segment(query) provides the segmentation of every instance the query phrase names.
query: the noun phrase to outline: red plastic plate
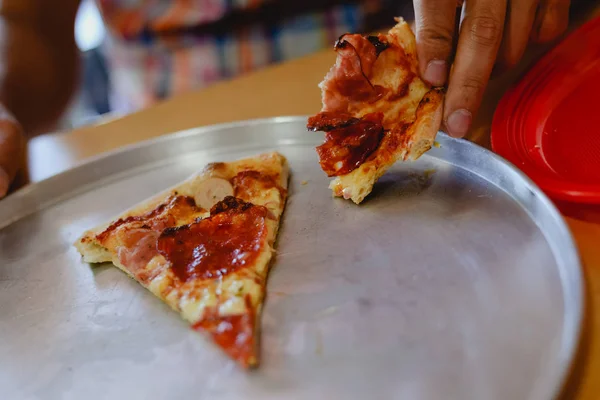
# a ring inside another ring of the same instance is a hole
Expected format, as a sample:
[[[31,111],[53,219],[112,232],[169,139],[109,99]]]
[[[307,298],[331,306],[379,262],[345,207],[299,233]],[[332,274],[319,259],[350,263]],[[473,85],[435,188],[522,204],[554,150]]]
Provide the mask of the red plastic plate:
[[[500,103],[494,116],[491,138],[494,151],[514,164],[529,176],[552,198],[559,201],[593,204],[600,204],[600,17],[589,22],[573,33],[542,58],[515,87],[509,90]]]

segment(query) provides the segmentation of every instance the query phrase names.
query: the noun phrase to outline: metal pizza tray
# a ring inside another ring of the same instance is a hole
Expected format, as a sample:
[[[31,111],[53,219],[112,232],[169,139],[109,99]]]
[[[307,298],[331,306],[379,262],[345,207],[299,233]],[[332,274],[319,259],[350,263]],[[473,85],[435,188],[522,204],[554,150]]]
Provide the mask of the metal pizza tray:
[[[558,393],[567,373],[578,341],[582,311],[582,276],[577,252],[568,230],[556,209],[529,179],[495,155],[472,144],[439,134],[439,144],[415,163],[399,163],[376,184],[373,194],[360,206],[330,196],[327,177],[320,169],[314,147],[322,141],[322,135],[305,131],[305,118],[275,118],[191,130],[122,149],[26,188],[0,202],[0,386],[4,399],[478,399],[550,399]],[[93,268],[82,262],[71,243],[85,230],[200,170],[207,162],[231,160],[275,149],[287,156],[291,166],[290,195],[277,244],[278,252],[268,283],[268,295],[262,320],[262,365],[255,371],[242,371],[205,338],[189,328],[174,311],[110,264]]]

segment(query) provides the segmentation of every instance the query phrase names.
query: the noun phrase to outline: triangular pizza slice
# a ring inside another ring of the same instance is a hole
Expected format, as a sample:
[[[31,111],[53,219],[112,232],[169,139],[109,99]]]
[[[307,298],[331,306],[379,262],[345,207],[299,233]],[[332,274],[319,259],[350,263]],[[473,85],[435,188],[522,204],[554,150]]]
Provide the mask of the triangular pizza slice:
[[[135,206],[107,223],[85,232],[74,244],[88,263],[111,262],[129,275],[175,310],[197,330],[205,332],[233,359],[245,367],[258,365],[258,352],[260,315],[273,248],[287,196],[288,166],[285,157],[275,152],[232,162],[210,163],[202,172],[144,202]]]
[[[371,191],[375,182],[398,160],[415,160],[431,148],[441,123],[443,99],[443,89],[433,88],[419,77],[415,38],[407,23],[398,17],[397,24],[388,33],[375,36],[365,36],[357,34],[347,34],[340,37],[335,46],[337,57],[336,62],[319,86],[322,91],[322,109],[320,113],[310,118],[307,126],[309,130],[326,132],[325,141],[317,150],[322,168],[327,175],[335,178],[330,185],[334,195],[360,203]]]

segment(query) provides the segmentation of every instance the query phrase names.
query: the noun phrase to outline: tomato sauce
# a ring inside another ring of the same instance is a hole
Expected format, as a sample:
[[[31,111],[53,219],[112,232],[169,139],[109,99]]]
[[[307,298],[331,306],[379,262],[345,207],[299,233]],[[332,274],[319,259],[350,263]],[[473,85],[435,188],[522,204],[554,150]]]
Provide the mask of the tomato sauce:
[[[267,227],[265,222],[268,212],[265,207],[255,206],[240,199],[230,196],[215,205],[211,211],[211,216],[188,225],[164,230],[157,240],[157,250],[170,262],[171,268],[177,278],[184,282],[190,279],[211,279],[225,276],[237,270],[253,263],[256,259],[266,238],[267,232]]]
[[[255,363],[256,361],[256,350],[254,336],[255,314],[248,294],[245,299],[246,303],[246,312],[238,315],[223,316],[219,316],[217,309],[209,309],[200,321],[193,326],[193,328],[200,331],[204,331],[210,334],[215,342],[233,359],[245,367]]]
[[[329,176],[335,176],[344,175],[351,172],[365,162],[370,155],[377,149],[383,137],[384,131],[382,123],[383,113],[373,113],[353,122],[347,126],[327,132],[325,137],[325,141],[322,145],[317,147],[317,151],[322,169]]]

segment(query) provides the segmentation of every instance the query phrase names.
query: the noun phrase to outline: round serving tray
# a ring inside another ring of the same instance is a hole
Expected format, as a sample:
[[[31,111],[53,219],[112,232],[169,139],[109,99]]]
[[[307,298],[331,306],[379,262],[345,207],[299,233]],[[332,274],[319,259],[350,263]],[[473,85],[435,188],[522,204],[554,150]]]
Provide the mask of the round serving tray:
[[[582,315],[582,275],[578,255],[569,231],[555,207],[527,177],[499,157],[471,143],[439,135],[438,145],[416,162],[398,164],[378,181],[371,196],[360,206],[332,197],[314,149],[323,135],[305,131],[305,117],[283,117],[194,129],[124,148],[16,192],[0,203],[0,386],[6,399],[103,399],[107,398],[234,399],[545,399],[555,396],[561,388],[576,349]],[[225,161],[276,149],[288,158],[291,168],[290,194],[277,244],[278,253],[269,278],[262,323],[262,365],[256,370],[244,372],[154,296],[111,265],[92,267],[82,262],[72,243],[81,232],[189,176],[211,161]]]

